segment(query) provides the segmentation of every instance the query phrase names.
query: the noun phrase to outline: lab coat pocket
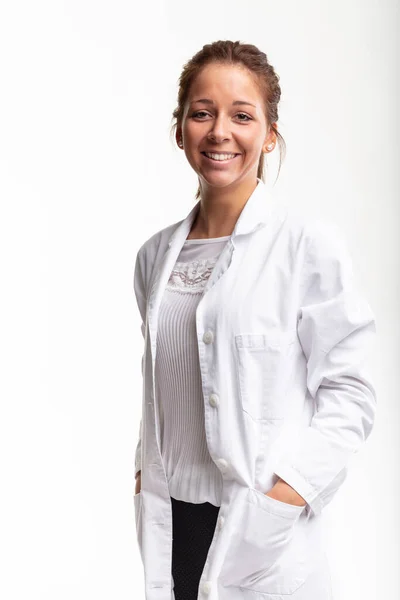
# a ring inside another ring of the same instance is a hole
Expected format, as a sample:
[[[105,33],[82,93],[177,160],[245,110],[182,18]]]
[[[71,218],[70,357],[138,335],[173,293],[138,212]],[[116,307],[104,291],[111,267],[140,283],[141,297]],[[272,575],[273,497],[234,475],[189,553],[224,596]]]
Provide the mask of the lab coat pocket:
[[[140,552],[142,556],[142,496],[141,491],[134,495],[134,502],[135,520],[137,539]]]
[[[253,488],[249,488],[248,492],[235,523],[231,536],[230,544],[225,557],[220,575],[221,583],[226,586],[237,586],[265,593],[273,593],[273,582],[268,582],[268,572],[284,553],[290,543],[296,522],[304,508],[303,506],[296,506],[276,500]],[[288,594],[293,586],[293,580],[287,582],[288,588]],[[296,578],[296,586],[300,585],[302,581]],[[278,589],[282,591],[282,586]]]
[[[290,330],[262,334],[244,333],[235,335],[235,343],[239,391],[243,410],[254,420],[262,420],[279,419],[284,416],[284,395],[287,385],[286,370],[296,336],[296,331]]]

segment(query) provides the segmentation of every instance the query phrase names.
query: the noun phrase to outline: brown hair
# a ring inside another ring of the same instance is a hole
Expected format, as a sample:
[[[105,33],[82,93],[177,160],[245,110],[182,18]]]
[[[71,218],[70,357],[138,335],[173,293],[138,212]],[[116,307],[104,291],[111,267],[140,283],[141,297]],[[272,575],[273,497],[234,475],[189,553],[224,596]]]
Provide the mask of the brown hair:
[[[236,64],[246,67],[254,76],[265,101],[264,107],[267,121],[277,137],[280,150],[280,156],[278,176],[281,168],[281,149],[285,157],[286,144],[283,138],[274,125],[278,120],[278,105],[281,94],[281,89],[279,83],[279,78],[274,69],[269,63],[266,54],[253,45],[242,43],[240,41],[220,40],[203,46],[184,66],[179,79],[178,105],[173,112],[173,118],[176,119],[171,128],[171,136],[175,133],[176,128],[181,125],[183,119],[184,107],[186,103],[191,85],[203,67],[211,63]],[[264,181],[264,153],[262,152],[259,160],[257,176]],[[200,198],[200,185],[194,198]]]

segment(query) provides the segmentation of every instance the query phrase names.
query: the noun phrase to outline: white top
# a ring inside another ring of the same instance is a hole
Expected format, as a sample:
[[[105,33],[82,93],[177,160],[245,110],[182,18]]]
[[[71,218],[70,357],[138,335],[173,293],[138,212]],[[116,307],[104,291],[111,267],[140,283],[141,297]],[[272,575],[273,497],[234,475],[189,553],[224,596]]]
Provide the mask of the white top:
[[[156,395],[160,417],[161,452],[168,481],[170,495],[175,499],[193,503],[209,502],[216,506],[221,506],[222,480],[221,472],[210,457],[206,440],[204,418],[204,401],[200,374],[196,326],[196,309],[202,295],[204,287],[219,256],[230,236],[201,239],[190,239],[185,241],[171,274],[161,302],[157,336],[156,369]]]

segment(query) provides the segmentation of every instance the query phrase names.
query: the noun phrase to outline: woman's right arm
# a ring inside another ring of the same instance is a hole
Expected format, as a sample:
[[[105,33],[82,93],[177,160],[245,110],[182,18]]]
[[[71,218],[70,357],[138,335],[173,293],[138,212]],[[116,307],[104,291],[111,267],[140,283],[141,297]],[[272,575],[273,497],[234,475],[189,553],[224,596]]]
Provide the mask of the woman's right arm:
[[[146,302],[145,288],[141,265],[141,251],[139,250],[136,259],[134,273],[134,290],[139,311],[142,319],[141,326],[141,330],[143,338],[145,337],[145,324]],[[142,418],[140,421],[138,440],[135,453],[135,493],[139,492],[141,488],[141,444],[142,438],[141,434],[142,424]],[[142,377],[143,377],[144,367],[144,354],[143,352],[141,364]]]
[[[138,494],[141,490],[141,471],[139,471],[136,475],[135,490],[135,494]]]

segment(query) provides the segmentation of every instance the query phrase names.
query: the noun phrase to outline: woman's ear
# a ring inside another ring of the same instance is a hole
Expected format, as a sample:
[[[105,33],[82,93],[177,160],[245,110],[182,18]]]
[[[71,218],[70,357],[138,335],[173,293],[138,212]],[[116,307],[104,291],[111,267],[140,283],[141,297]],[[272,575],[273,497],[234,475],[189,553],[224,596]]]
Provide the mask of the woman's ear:
[[[263,152],[266,153],[271,152],[274,148],[276,144],[276,134],[274,130],[270,127],[265,139],[263,147]],[[274,126],[277,130],[277,123],[273,123]]]
[[[181,148],[183,148],[183,141],[182,132],[181,128],[177,128],[175,136],[177,145]]]

